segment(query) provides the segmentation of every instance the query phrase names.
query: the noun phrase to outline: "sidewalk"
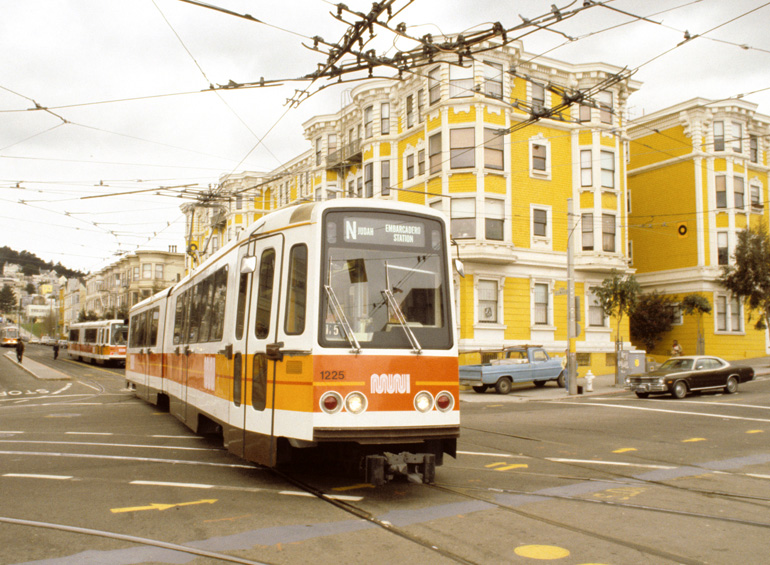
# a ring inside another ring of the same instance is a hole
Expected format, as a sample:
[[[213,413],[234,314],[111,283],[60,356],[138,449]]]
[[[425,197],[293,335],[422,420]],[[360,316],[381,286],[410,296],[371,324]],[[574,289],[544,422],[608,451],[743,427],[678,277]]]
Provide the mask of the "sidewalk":
[[[15,351],[5,353],[5,357],[13,363],[26,371],[35,378],[42,380],[71,380],[70,376],[44,364],[33,360],[25,356],[21,364],[18,363]]]

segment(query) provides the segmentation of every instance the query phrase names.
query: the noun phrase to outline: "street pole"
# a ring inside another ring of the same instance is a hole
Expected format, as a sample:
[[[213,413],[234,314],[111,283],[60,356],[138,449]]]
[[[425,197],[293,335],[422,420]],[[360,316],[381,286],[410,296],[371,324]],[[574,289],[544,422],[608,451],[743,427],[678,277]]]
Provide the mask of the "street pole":
[[[572,237],[573,231],[573,199],[567,199],[567,227],[568,231],[567,248],[567,277],[568,287],[567,291],[568,299],[568,329],[567,334],[568,338],[567,361],[567,391],[569,395],[577,395],[577,374],[575,345],[576,337],[575,287],[574,263]]]

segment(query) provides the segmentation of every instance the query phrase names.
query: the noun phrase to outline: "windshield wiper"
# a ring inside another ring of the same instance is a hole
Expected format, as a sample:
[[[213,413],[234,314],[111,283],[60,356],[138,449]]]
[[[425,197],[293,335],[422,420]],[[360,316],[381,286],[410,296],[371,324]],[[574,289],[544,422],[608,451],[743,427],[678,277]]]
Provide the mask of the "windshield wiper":
[[[385,261],[385,278],[386,288],[380,292],[385,296],[385,297],[390,307],[395,313],[398,321],[404,330],[415,354],[422,354],[422,349],[416,337],[409,326],[406,318],[396,300],[390,287],[388,265]]]
[[[357,354],[361,352],[361,347],[354,334],[341,306],[331,285],[327,284],[324,286],[332,312],[336,322],[341,326],[345,336],[352,348],[353,352]]]

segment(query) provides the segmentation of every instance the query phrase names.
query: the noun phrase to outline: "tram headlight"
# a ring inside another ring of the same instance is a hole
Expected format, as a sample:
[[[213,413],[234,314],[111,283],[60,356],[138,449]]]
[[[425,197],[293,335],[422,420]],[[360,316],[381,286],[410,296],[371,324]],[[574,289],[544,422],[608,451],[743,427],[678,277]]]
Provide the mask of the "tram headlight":
[[[422,413],[425,413],[429,411],[433,408],[433,398],[431,394],[426,391],[421,391],[416,395],[414,399],[414,403],[415,409]]]
[[[454,406],[454,398],[452,394],[447,391],[441,391],[436,397],[436,405],[437,409],[441,412],[447,412],[452,410]]]
[[[337,392],[327,392],[320,398],[320,406],[323,412],[330,414],[334,414],[340,411],[343,403],[342,398]]]
[[[345,398],[345,407],[348,412],[355,414],[359,414],[365,411],[367,407],[367,399],[362,393],[358,392],[352,392]]]

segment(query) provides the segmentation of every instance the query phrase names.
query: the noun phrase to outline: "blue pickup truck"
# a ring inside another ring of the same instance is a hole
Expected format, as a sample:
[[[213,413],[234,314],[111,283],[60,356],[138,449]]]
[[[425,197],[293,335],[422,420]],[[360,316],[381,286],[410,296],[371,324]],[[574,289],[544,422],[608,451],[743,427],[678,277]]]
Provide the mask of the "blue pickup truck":
[[[490,363],[474,365],[463,365],[459,367],[460,384],[471,386],[477,393],[482,393],[493,386],[498,394],[510,394],[513,383],[526,382],[533,382],[535,386],[542,387],[549,381],[555,381],[559,387],[564,387],[565,371],[565,361],[558,357],[550,357],[542,347],[537,346],[517,346],[504,349],[502,359],[494,360]]]

